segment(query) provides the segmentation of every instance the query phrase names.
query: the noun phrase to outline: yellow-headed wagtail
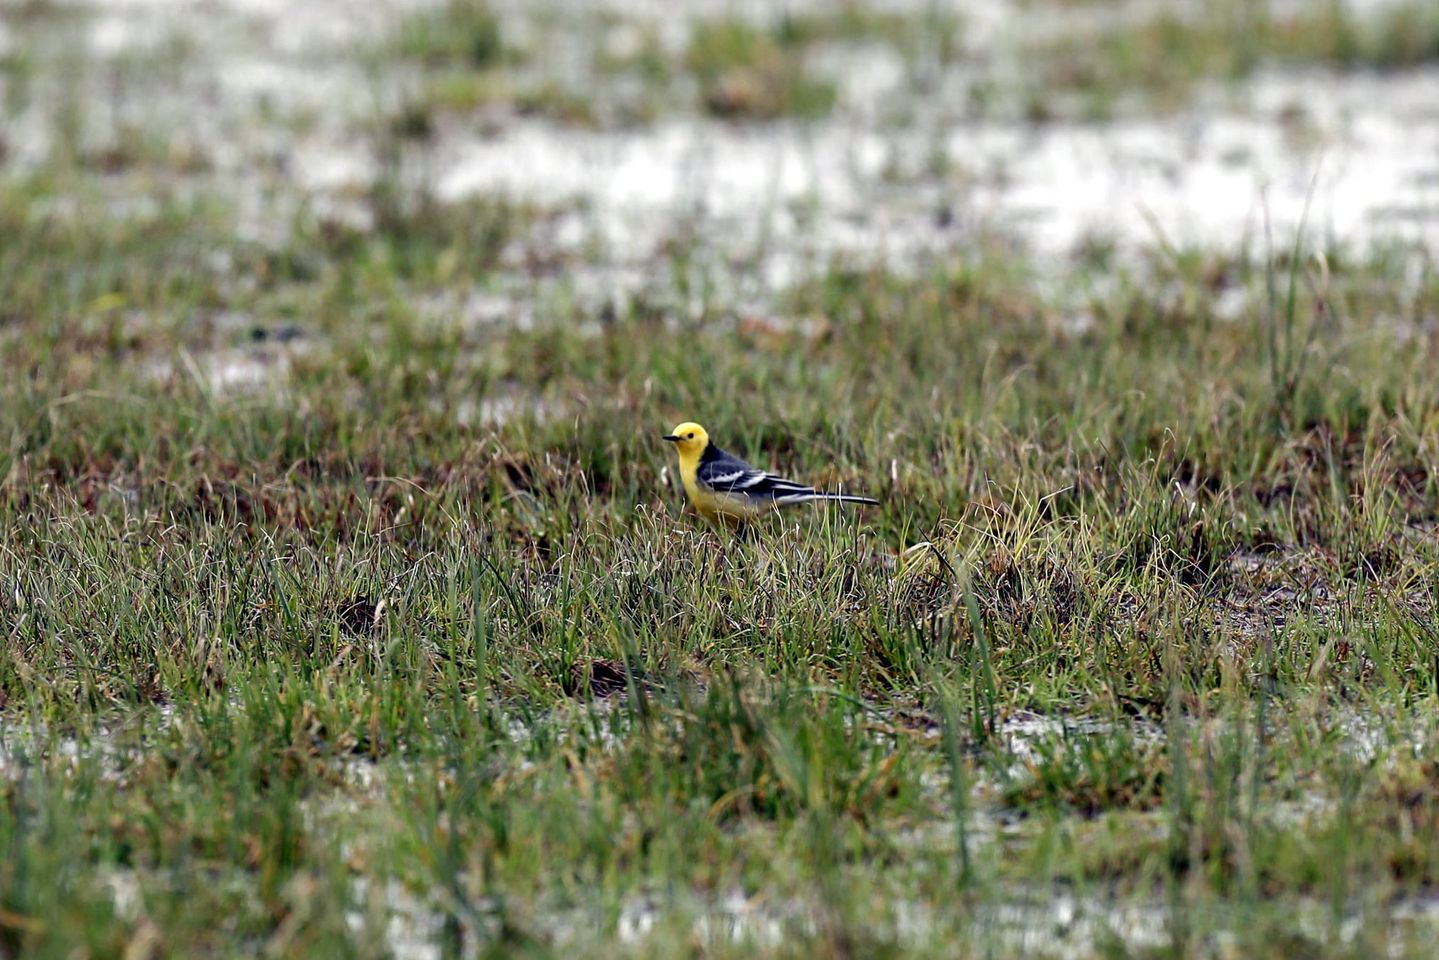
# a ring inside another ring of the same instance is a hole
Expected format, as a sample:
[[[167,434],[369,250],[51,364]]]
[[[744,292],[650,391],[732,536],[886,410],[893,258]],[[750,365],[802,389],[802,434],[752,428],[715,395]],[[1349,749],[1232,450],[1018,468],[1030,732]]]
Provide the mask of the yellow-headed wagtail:
[[[681,479],[688,501],[707,519],[714,523],[739,528],[746,522],[770,511],[793,504],[814,501],[834,501],[873,505],[879,502],[870,498],[827,492],[770,474],[720,449],[711,441],[704,427],[694,422],[684,422],[662,438],[675,444],[678,454]]]

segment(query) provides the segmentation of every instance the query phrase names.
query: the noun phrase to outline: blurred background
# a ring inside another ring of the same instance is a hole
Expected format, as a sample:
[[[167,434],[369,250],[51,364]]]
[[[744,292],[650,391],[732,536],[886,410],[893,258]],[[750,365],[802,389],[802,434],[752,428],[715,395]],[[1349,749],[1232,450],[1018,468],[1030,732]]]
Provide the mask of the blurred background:
[[[557,309],[587,317],[638,306],[700,317],[718,299],[741,312],[763,313],[776,293],[837,263],[905,271],[980,251],[1013,251],[1047,270],[1197,247],[1238,254],[1292,242],[1303,221],[1309,243],[1331,250],[1432,249],[1439,229],[1439,6],[1426,0],[1131,0],[851,0],[768,2],[573,0],[306,0],[8,0],[0,10],[0,165],[12,210],[27,197],[68,215],[144,218],[199,207],[236,242],[282,254],[304,236],[333,246],[381,244],[433,272],[420,311],[468,323],[523,323]],[[241,383],[267,374],[239,360],[207,375]],[[228,252],[194,268],[223,273]]]

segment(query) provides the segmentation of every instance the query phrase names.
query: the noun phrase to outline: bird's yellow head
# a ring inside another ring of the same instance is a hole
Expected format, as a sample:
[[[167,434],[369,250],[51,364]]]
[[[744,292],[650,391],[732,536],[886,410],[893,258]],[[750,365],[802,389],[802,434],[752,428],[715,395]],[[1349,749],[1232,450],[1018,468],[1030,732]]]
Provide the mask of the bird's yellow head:
[[[674,443],[681,456],[696,456],[702,452],[708,444],[709,438],[705,429],[699,424],[692,422],[685,422],[676,426],[670,434],[666,435],[661,439]]]

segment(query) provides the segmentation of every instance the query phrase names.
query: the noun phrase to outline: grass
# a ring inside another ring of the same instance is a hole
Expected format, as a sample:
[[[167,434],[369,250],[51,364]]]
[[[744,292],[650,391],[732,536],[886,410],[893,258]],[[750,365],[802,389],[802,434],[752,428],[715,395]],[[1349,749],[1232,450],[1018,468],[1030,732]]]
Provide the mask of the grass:
[[[459,63],[475,69],[484,70],[500,63],[505,51],[499,19],[485,0],[450,0],[436,9],[414,14],[402,23],[398,32],[397,54],[432,64]]]
[[[553,46],[556,36],[565,40],[565,59],[585,63],[603,82],[586,86],[541,56],[526,56],[523,50],[506,46],[499,19],[487,4],[465,0],[407,17],[396,42],[383,50],[423,69],[419,89],[408,106],[432,122],[434,115],[464,116],[478,110],[501,108],[577,126],[625,126],[698,111],[715,119],[739,122],[824,119],[838,107],[838,79],[813,62],[823,49],[866,44],[896,51],[913,72],[925,64],[949,65],[957,60],[961,24],[938,9],[914,16],[880,11],[865,3],[845,2],[826,9],[757,19],[728,14],[693,20],[680,41],[662,38],[661,22],[581,11],[567,18],[539,13],[530,24],[542,39],[530,43]]]
[[[803,51],[799,36],[780,26],[770,33],[741,19],[704,21],[694,27],[685,62],[698,81],[705,110],[716,116],[761,119],[792,115],[800,117],[822,115],[834,104],[834,85],[809,77],[804,68]]]
[[[1342,0],[1296,5],[1271,4],[1265,0],[1233,0],[1203,5],[1197,10],[1164,10],[1150,16],[1117,22],[1100,18],[1095,25],[1033,42],[1028,61],[1038,65],[1029,94],[1029,114],[1040,119],[1062,111],[1066,102],[1076,100],[1080,114],[1099,119],[1136,106],[1172,109],[1188,104],[1203,81],[1243,79],[1262,66],[1322,66],[1340,69],[1403,69],[1433,62],[1439,55],[1439,17],[1430,3],[1401,2],[1361,15]]]
[[[905,79],[896,95],[881,101],[899,123],[913,110],[913,98],[930,96],[946,76],[967,93],[965,111],[985,115],[1013,113],[1035,121],[1059,118],[1101,119],[1185,108],[1203,91],[1249,78],[1264,67],[1325,68],[1338,71],[1411,69],[1439,58],[1439,17],[1428,2],[1409,0],[1359,12],[1344,0],[1289,5],[1256,0],[1160,7],[1138,15],[1114,16],[1107,3],[1030,0],[1023,14],[1034,26],[970,40],[963,20],[937,6],[901,14],[873,4],[847,1],[821,9],[760,17],[734,15],[695,19],[677,42],[653,20],[581,12],[571,19],[541,14],[532,19],[531,51],[505,44],[499,16],[481,0],[458,0],[407,17],[380,57],[398,56],[421,69],[408,110],[431,125],[439,118],[508,111],[581,127],[625,127],[698,111],[721,121],[815,120],[849,112],[841,77],[823,63],[822,54],[866,49],[896,56]],[[603,79],[592,85],[546,62],[558,52]]]
[[[119,173],[80,162],[5,177],[0,198],[0,956],[823,956],[1428,956],[1439,861],[1435,626],[1439,474],[1435,273],[1423,252],[1315,251],[1283,237],[1269,256],[1183,249],[1044,265],[983,246],[915,272],[833,265],[753,310],[712,294],[688,311],[530,295],[529,323],[470,323],[448,305],[514,285],[513,248],[552,212],[497,198],[441,204],[415,173],[432,133],[418,120],[374,130],[379,174],[352,222],[301,206],[266,240],[246,239],[243,204],[206,170],[140,184],[146,204],[113,204]],[[683,513],[661,432],[691,415],[754,462],[883,499],[865,512],[796,511],[767,525],[756,542],[732,543]],[[694,70],[751,69],[753,49],[852,39],[851,18],[693,38]],[[499,73],[466,39],[430,61],[440,30],[404,56],[437,71]],[[489,7],[451,5],[435,15],[488,21]]]
[[[353,242],[297,231],[292,249],[260,256],[234,244],[223,208],[163,210],[152,219],[59,221],[38,186],[6,195],[7,379],[0,404],[5,772],[0,803],[0,927],[11,954],[111,953],[149,942],[160,952],[362,954],[387,950],[375,931],[408,925],[465,950],[604,953],[677,949],[742,893],[738,942],[707,935],[707,951],[944,953],[951,942],[1018,955],[1020,933],[985,912],[1061,883],[1108,924],[1112,902],[1156,911],[1168,951],[1187,956],[1222,927],[1256,955],[1285,955],[1311,915],[1351,929],[1353,950],[1409,946],[1384,905],[1438,882],[1430,773],[1410,747],[1431,734],[1436,665],[1432,654],[1434,353],[1427,340],[1399,342],[1367,319],[1390,306],[1388,264],[1335,259],[1325,297],[1346,305],[1324,337],[1292,339],[1311,354],[1290,391],[1277,395],[1266,353],[1265,265],[1178,257],[1167,279],[1187,296],[1153,300],[1157,277],[1122,283],[1085,334],[1066,334],[1014,262],[971,262],[918,278],[838,271],[800,287],[785,310],[829,318],[826,335],[752,339],[721,313],[687,328],[648,312],[613,316],[593,335],[557,315],[528,330],[469,331],[422,323],[403,305],[449,281],[436,264],[471,241],[416,209],[402,260],[385,254],[387,230]],[[884,497],[876,511],[796,516],[754,544],[726,543],[681,514],[655,434],[692,412],[758,461]],[[325,359],[296,358],[278,389],[227,396],[193,377],[177,358],[245,346],[197,320],[211,310],[294,318]],[[468,429],[455,410],[503,384],[573,412]],[[1254,324],[1211,317],[1216,274],[1252,290]],[[241,273],[272,264],[258,288],[193,268],[221,249]],[[1290,317],[1314,316],[1317,291],[1299,283]],[[650,932],[627,948],[613,938],[639,916]],[[1011,719],[1050,717],[1032,745]],[[1422,316],[1439,291],[1426,279],[1411,308]]]

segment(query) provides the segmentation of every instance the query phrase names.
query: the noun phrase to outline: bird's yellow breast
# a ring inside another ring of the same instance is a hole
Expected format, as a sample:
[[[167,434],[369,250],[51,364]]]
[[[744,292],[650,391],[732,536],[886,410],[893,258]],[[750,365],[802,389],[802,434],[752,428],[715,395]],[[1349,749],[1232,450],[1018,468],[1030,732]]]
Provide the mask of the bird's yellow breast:
[[[701,454],[681,450],[679,455],[680,477],[688,500],[700,514],[713,523],[719,523],[749,520],[765,512],[765,508],[749,498],[734,494],[717,493],[705,487],[699,482],[697,474]]]

